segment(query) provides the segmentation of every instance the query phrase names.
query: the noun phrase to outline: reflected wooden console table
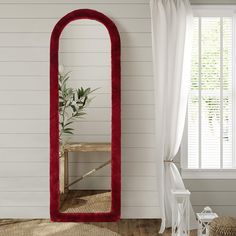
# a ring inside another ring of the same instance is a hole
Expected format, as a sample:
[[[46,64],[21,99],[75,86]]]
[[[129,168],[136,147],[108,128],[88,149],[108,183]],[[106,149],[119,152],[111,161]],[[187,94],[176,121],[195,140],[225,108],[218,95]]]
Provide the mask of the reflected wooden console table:
[[[66,144],[64,147],[64,193],[66,193],[69,191],[69,187],[82,180],[86,177],[93,174],[94,173],[100,169],[111,163],[111,159],[103,163],[99,166],[86,173],[82,176],[70,183],[69,182],[69,168],[68,164],[69,160],[68,161],[69,156],[69,152],[111,152],[111,143],[69,143],[71,144]]]

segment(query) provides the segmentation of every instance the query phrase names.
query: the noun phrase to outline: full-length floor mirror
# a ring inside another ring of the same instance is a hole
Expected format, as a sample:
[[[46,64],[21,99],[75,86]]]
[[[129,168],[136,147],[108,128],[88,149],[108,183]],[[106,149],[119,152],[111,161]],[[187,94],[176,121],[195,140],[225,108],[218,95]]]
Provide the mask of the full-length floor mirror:
[[[50,203],[51,219],[57,221],[110,221],[119,219],[120,215],[120,43],[119,34],[115,25],[110,19],[103,14],[93,10],[84,9],[71,12],[64,17],[56,24],[51,37],[50,60],[50,140],[51,147],[50,168]]]

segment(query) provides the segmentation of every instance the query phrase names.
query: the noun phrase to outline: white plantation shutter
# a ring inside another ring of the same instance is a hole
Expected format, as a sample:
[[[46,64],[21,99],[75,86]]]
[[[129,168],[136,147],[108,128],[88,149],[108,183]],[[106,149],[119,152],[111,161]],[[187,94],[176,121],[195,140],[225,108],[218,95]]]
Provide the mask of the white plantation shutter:
[[[233,141],[233,89],[232,76],[233,30],[233,17],[195,17],[194,22],[193,48],[192,55],[192,71],[191,90],[189,98],[188,109],[188,168],[204,168],[208,169],[229,168],[234,168]]]

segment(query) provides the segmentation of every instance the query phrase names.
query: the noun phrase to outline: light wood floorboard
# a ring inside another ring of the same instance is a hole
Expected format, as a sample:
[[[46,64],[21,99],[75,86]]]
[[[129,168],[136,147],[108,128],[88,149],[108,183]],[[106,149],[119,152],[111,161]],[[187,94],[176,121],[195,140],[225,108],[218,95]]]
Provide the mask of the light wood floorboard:
[[[154,236],[156,235],[171,236],[171,229],[166,230],[163,234],[159,234],[158,232],[160,227],[160,220],[156,219],[127,219],[129,220],[124,219],[126,220],[121,220],[117,222],[104,222],[88,223],[102,228],[106,228],[119,234],[122,236]],[[19,222],[26,221],[31,221],[29,220],[21,220],[5,219],[1,219],[0,222],[0,232],[1,230],[1,225],[4,225],[9,224],[9,226],[12,224]],[[191,235],[192,236],[197,236],[197,232],[192,230]],[[47,222],[49,221],[47,220],[41,220]]]

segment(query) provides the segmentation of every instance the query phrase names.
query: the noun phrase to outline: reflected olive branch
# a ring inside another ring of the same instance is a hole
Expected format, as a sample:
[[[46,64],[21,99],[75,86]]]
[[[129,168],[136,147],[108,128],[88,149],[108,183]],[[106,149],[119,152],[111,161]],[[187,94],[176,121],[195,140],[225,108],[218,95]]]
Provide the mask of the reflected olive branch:
[[[59,124],[59,132],[60,146],[63,147],[66,141],[62,139],[64,135],[73,134],[74,129],[71,126],[75,120],[80,118],[86,114],[84,111],[85,108],[90,102],[93,98],[90,98],[89,95],[97,89],[91,90],[91,88],[88,88],[84,89],[83,87],[75,89],[70,87],[69,87],[67,83],[70,77],[69,75],[70,71],[65,74],[59,73],[58,76],[59,85],[58,83],[59,97],[59,113],[60,117]]]

